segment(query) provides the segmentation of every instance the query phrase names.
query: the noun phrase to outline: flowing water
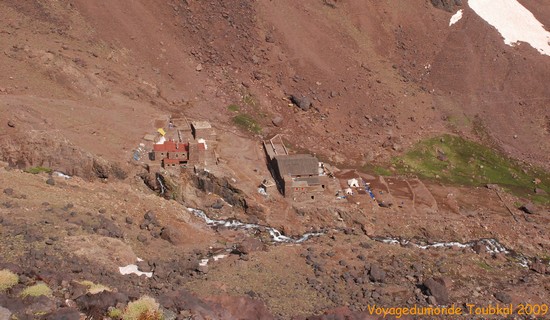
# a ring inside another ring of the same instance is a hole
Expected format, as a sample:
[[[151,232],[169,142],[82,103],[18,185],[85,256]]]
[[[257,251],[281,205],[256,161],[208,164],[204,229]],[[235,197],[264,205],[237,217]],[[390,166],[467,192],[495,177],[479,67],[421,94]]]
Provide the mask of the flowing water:
[[[410,240],[392,237],[372,237],[373,240],[383,243],[400,245],[405,247],[408,246],[425,250],[432,248],[449,248],[453,247],[462,248],[472,248],[478,245],[486,247],[486,253],[493,254],[501,253],[512,257],[523,267],[528,267],[530,259],[512,250],[509,250],[496,239],[488,238],[470,241],[465,243],[457,242],[437,242],[429,244],[417,243]]]
[[[157,174],[157,181],[158,181],[161,188],[161,193],[159,194],[164,195],[166,190],[166,189],[162,181],[160,174]]]
[[[484,246],[487,253],[492,254],[502,253],[515,259],[522,267],[528,267],[530,259],[520,254],[508,249],[496,239],[486,238],[463,243],[459,242],[446,242],[422,243],[400,238],[392,237],[385,237],[371,236],[370,238],[378,242],[389,244],[400,245],[404,247],[412,247],[424,250],[432,248],[449,248],[453,247],[462,248],[472,248],[477,245]],[[294,238],[283,235],[280,231],[272,227],[249,223],[245,223],[235,219],[220,220],[212,219],[206,215],[204,211],[198,209],[188,208],[187,210],[204,221],[208,226],[215,227],[219,226],[234,229],[267,231],[270,235],[272,242],[279,243],[293,243],[297,244],[302,243],[313,237],[322,236],[325,232],[314,232],[306,233],[299,237]]]
[[[236,229],[251,230],[264,230],[268,232],[273,242],[284,243],[301,243],[307,240],[312,237],[320,236],[325,233],[322,232],[314,232],[306,233],[301,236],[296,238],[290,237],[284,235],[278,230],[272,227],[249,223],[244,223],[235,219],[221,220],[217,220],[209,218],[203,211],[198,209],[188,208],[187,210],[195,215],[205,221],[207,225],[212,227],[219,226]]]

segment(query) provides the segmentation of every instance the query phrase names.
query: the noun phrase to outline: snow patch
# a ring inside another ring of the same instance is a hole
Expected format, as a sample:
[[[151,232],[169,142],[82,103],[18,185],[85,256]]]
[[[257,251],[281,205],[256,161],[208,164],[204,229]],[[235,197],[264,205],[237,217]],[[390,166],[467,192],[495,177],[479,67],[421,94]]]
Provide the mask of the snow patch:
[[[119,267],[119,270],[122,275],[135,274],[139,276],[144,275],[149,278],[151,278],[153,274],[152,272],[145,272],[139,271],[138,266],[134,264],[131,264],[124,267]]]
[[[59,177],[66,178],[64,179],[69,179],[72,177],[68,175],[58,171],[54,171],[53,174]]]
[[[208,265],[209,260],[208,258],[204,258],[203,260],[202,258],[199,264],[199,266],[203,267]]]
[[[537,20],[531,12],[515,0],[502,0],[498,1],[490,0],[469,0],[468,4],[478,15],[488,23],[497,29],[504,39],[505,44],[512,46],[517,44],[521,41],[528,43],[542,54],[550,56],[550,32],[546,31],[543,24]]]
[[[221,260],[222,259],[228,257],[228,255],[226,254],[217,254],[219,255],[212,256],[211,260],[212,259],[215,261]],[[208,263],[210,260],[209,258],[202,258],[198,265],[203,267],[208,265]]]
[[[463,9],[459,9],[451,18],[449,24],[449,26],[451,26],[456,23],[462,18],[463,14]]]

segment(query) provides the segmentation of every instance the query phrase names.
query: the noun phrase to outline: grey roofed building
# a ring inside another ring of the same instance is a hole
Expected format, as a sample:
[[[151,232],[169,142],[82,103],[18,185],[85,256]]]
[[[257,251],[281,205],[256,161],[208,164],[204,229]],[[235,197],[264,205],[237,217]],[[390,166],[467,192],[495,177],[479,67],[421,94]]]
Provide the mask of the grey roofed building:
[[[302,176],[319,176],[318,166],[319,168],[319,162],[317,158],[311,155],[305,154],[299,154],[297,155],[282,155],[274,157],[275,166],[281,178],[287,176],[295,177]]]
[[[195,130],[206,129],[212,129],[212,127],[210,123],[206,121],[194,121],[190,123]]]

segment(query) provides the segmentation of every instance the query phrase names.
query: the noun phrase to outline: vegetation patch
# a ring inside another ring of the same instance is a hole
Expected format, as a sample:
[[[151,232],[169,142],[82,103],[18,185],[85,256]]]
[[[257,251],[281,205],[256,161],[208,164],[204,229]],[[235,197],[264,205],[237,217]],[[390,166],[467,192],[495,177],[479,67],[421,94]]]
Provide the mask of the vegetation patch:
[[[86,280],[78,282],[78,283],[85,286],[88,287],[88,293],[92,294],[96,294],[105,291],[110,291],[112,290],[108,287],[101,284],[96,284],[90,281]]]
[[[242,101],[247,105],[254,107],[256,107],[258,103],[257,102],[255,98],[252,94],[248,93],[247,93],[243,95]]]
[[[550,175],[541,169],[530,167],[526,167],[515,161],[492,149],[471,141],[453,135],[444,135],[422,141],[417,144],[408,152],[404,156],[395,158],[392,161],[399,174],[414,174],[424,178],[433,179],[447,183],[471,186],[481,186],[487,184],[498,184],[506,190],[518,196],[528,198],[533,201],[541,203],[550,203],[550,197],[543,195],[534,195],[534,188],[540,188],[550,194]]]
[[[20,295],[22,298],[29,297],[33,297],[44,296],[51,297],[52,295],[52,291],[46,284],[41,282],[29,287],[28,287],[22,291]]]
[[[228,106],[227,109],[232,112],[238,112],[240,111],[240,107],[238,105],[232,104]]]
[[[261,127],[256,121],[254,118],[247,114],[239,114],[233,118],[233,122],[238,126],[245,130],[252,132],[257,134],[261,132]]]
[[[9,289],[15,285],[19,282],[19,278],[18,275],[8,270],[4,269],[5,270],[0,270],[0,292],[3,292]]]
[[[123,311],[117,308],[111,307],[110,307],[108,311],[107,316],[112,319],[122,319],[123,313]]]
[[[479,267],[485,270],[489,271],[493,269],[493,267],[488,264],[484,261],[480,261],[477,263]]]
[[[139,299],[128,304],[122,316],[122,320],[140,320],[144,319],[151,320],[162,320],[163,316],[159,309],[159,305],[152,297],[144,296]]]
[[[361,171],[366,172],[372,172],[377,175],[382,176],[389,176],[393,175],[392,171],[383,166],[376,165],[372,164],[366,164],[360,168]]]
[[[53,170],[50,168],[39,166],[35,166],[37,167],[32,167],[25,170],[25,172],[33,174],[38,174],[43,172],[47,173],[51,173]]]

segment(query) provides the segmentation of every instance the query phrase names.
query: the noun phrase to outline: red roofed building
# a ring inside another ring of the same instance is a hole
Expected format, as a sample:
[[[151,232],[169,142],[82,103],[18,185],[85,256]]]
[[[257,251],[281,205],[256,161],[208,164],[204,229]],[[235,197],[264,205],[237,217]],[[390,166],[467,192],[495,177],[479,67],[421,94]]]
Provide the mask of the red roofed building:
[[[162,144],[155,144],[153,147],[153,160],[157,161],[161,161],[164,167],[170,166],[173,167],[178,165],[187,163],[189,159],[189,143],[180,143],[169,140],[171,141],[166,141]]]
[[[170,159],[166,158],[162,160],[162,163],[163,167],[167,168],[170,167],[175,167],[180,165],[181,164],[180,160],[176,159]]]

